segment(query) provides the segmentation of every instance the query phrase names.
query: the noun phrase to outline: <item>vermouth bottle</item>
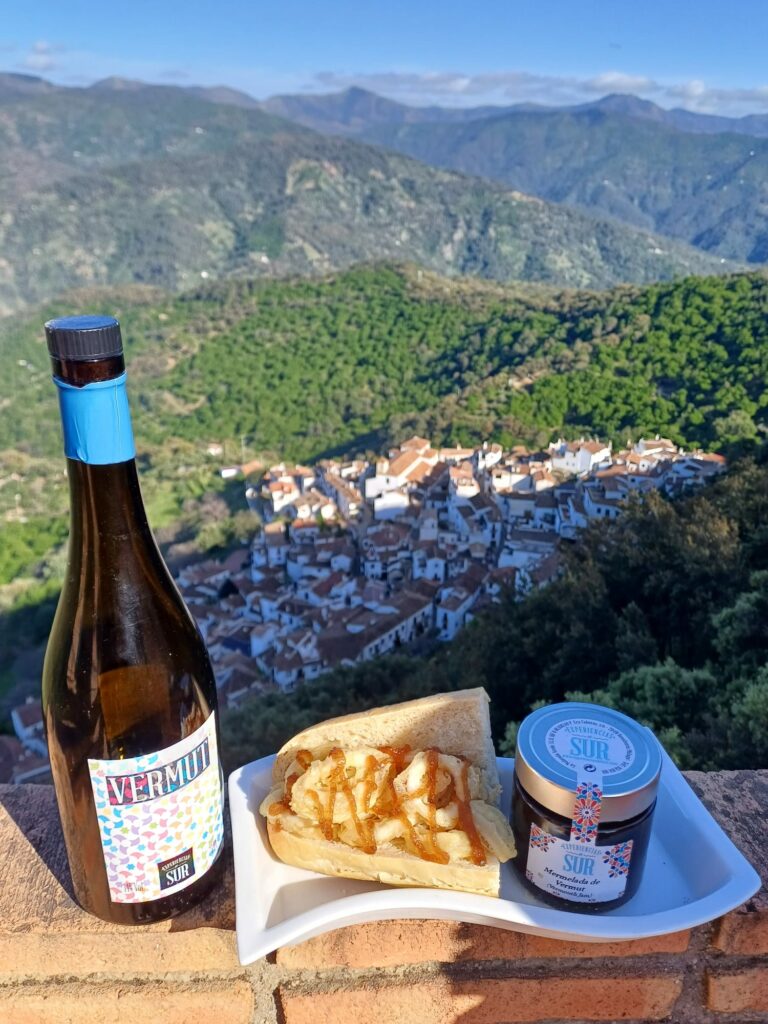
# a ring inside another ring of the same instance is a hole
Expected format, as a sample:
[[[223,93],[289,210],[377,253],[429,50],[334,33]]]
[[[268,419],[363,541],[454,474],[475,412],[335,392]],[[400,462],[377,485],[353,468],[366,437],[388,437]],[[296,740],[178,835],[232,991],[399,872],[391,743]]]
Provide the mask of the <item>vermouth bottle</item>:
[[[83,908],[106,920],[123,924],[144,923],[174,915],[199,901],[220,874],[223,836],[223,788],[218,752],[216,684],[203,641],[166,567],[148,524],[138,482],[120,328],[114,318],[84,316],[52,320],[44,326],[60,403],[71,503],[71,525],[67,568],[44,662],[42,702],[52,771],[75,894]]]

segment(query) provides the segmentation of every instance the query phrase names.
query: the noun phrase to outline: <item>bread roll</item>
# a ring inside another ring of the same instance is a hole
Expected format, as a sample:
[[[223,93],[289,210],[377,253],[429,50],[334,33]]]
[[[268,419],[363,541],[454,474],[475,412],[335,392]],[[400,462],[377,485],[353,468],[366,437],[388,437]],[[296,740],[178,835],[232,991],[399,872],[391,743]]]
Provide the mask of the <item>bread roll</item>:
[[[410,746],[414,751],[435,747],[447,754],[464,757],[481,771],[486,789],[483,798],[489,803],[498,804],[501,792],[495,753],[491,732],[488,695],[482,687],[447,693],[443,693],[331,719],[308,728],[295,736],[284,745],[277,754],[272,775],[275,784],[282,784],[287,769],[298,750],[326,751],[335,746],[352,749],[364,746]]]
[[[515,854],[509,824],[497,808],[501,790],[491,735],[487,693],[481,688],[437,695],[326,721],[297,734],[277,754],[273,769],[273,791],[261,802],[273,851],[285,863],[326,874],[407,886],[429,886],[498,896],[500,881],[500,862]]]

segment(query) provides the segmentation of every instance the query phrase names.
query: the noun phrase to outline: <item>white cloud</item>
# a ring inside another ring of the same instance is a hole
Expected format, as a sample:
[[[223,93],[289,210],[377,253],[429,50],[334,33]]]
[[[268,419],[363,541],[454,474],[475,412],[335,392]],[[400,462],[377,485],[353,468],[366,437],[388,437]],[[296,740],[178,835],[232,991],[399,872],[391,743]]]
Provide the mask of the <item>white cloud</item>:
[[[699,102],[706,96],[708,91],[704,82],[700,80],[689,80],[691,81],[680,83],[679,85],[671,86],[669,90],[671,95],[693,102]]]
[[[487,101],[519,98],[523,101],[540,92],[553,90],[570,92],[573,80],[517,71],[470,74],[449,71],[441,72],[389,72],[346,74],[322,70],[314,76],[312,85],[326,88],[343,89],[353,85],[422,103],[439,102],[451,97],[459,101]]]
[[[682,106],[695,111],[735,116],[768,109],[768,85],[759,85],[749,88],[711,86],[699,79],[684,81],[662,81],[643,75],[611,69],[588,77],[546,75],[524,71],[511,70],[483,73],[394,71],[373,73],[345,73],[322,71],[315,74],[305,88],[313,92],[357,86],[409,103],[421,105],[440,103],[456,105],[535,103],[554,105],[579,104],[609,93],[631,93],[653,101],[664,107]]]
[[[59,67],[59,61],[55,54],[63,52],[63,48],[52,44],[44,40],[40,40],[35,42],[21,61],[21,66],[27,69],[37,71],[51,71]]]
[[[311,71],[305,70],[277,71],[256,65],[246,67],[175,64],[66,48],[41,39],[29,47],[16,46],[16,69],[48,74],[52,80],[65,85],[86,85],[101,78],[116,76],[151,82],[232,86],[259,97],[280,93],[304,92],[317,93],[359,86],[411,105],[439,104],[448,106],[507,105],[529,103],[562,106],[584,103],[611,92],[632,93],[666,107],[682,106],[693,111],[735,116],[768,110],[768,83],[743,88],[709,84],[703,79],[661,80],[632,70],[608,69],[589,75],[551,75],[516,69],[471,73],[459,70],[427,70],[399,69],[355,73],[331,70]],[[14,44],[0,44],[0,50],[10,50]]]
[[[650,77],[628,74],[618,71],[609,71],[585,80],[582,84],[585,89],[603,95],[610,93],[640,93],[656,88],[657,84]]]
[[[704,81],[694,80],[667,87],[666,93],[670,101],[695,111],[725,114],[742,114],[768,111],[768,84],[749,88],[737,88],[707,87]]]

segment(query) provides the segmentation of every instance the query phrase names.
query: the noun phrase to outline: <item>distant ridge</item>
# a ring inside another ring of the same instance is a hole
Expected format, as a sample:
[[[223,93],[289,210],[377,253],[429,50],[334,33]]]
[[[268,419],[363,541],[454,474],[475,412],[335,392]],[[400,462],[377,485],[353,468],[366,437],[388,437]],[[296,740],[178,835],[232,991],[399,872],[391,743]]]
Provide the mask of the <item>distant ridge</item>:
[[[356,90],[320,97],[283,97],[264,104],[304,125],[382,145],[433,165],[497,181],[508,187],[672,237],[723,258],[757,263],[768,262],[768,114],[734,119],[663,108],[632,95],[612,94],[590,103],[564,108],[478,108],[461,111],[408,107]]]
[[[202,279],[323,273],[374,260],[406,260],[445,274],[471,274],[488,279],[538,281],[564,286],[600,288],[623,282],[642,282],[728,269],[728,264],[665,238],[592,217],[486,181],[436,169],[403,156],[353,140],[318,134],[266,111],[219,89],[194,89],[111,78],[78,90],[60,87],[6,99],[0,129],[0,204],[11,214],[0,221],[0,314],[77,286],[137,283],[186,290]]]
[[[92,83],[88,88],[94,91],[106,91],[135,92],[146,88],[146,84],[140,81],[116,76],[110,76]]]
[[[88,88],[95,91],[136,92],[153,88],[181,90],[194,97],[216,103],[241,107],[249,109],[266,109],[265,105],[245,92],[224,85],[210,86],[197,86],[159,85],[153,86],[141,81],[112,76],[93,83]]]
[[[38,95],[55,91],[58,87],[46,80],[37,76],[12,72],[0,72],[0,101],[8,97],[16,97],[28,95]]]
[[[338,92],[321,94],[306,94],[275,96],[262,102],[262,108],[279,116],[283,116],[318,130],[333,131],[347,135],[364,134],[367,127],[376,124],[463,123],[520,109],[538,109],[535,105],[527,104],[510,107],[488,106],[469,108],[430,106],[419,107],[406,105],[359,87],[352,87]]]
[[[732,133],[768,137],[768,113],[731,117],[699,113],[681,108],[667,109],[632,94],[614,93],[590,102],[572,105],[554,106],[532,103],[467,107],[415,106],[392,100],[362,88],[354,86],[341,91],[321,94],[309,93],[278,95],[261,102],[262,108],[319,130],[329,130],[329,124],[335,124],[340,134],[365,134],[364,127],[376,124],[460,124],[518,113],[574,113],[594,110],[657,122],[684,131],[703,134]]]

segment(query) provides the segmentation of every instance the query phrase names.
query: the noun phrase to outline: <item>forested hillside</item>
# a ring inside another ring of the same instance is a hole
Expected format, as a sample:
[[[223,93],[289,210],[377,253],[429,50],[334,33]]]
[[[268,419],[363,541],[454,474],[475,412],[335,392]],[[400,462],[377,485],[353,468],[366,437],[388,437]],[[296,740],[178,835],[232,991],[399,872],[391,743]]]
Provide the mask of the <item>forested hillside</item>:
[[[687,446],[715,447],[759,437],[768,421],[768,278],[758,274],[684,281],[601,293],[550,292],[444,280],[414,269],[380,266],[354,270],[322,281],[236,282],[208,285],[177,299],[150,289],[82,293],[47,306],[25,319],[0,322],[0,357],[7,369],[0,382],[0,461],[6,478],[0,492],[7,509],[17,499],[30,522],[11,526],[20,535],[37,523],[48,538],[54,518],[65,510],[57,406],[41,330],[44,318],[71,309],[115,312],[124,323],[135,425],[149,496],[162,523],[179,513],[186,497],[213,485],[212,470],[201,455],[209,439],[229,441],[232,458],[241,454],[241,442],[263,457],[311,460],[332,452],[376,452],[415,429],[448,444],[495,438],[506,443],[544,443],[558,434],[594,434],[622,443],[631,435],[662,433]],[[19,571],[19,558],[2,573],[6,581]]]
[[[72,310],[116,313],[123,323],[142,480],[152,525],[216,544],[247,528],[236,512],[243,509],[242,484],[236,481],[224,491],[225,506],[210,504],[224,486],[205,450],[209,441],[224,442],[226,461],[250,457],[312,460],[330,453],[377,453],[417,430],[444,444],[487,440],[538,445],[558,436],[599,435],[623,444],[629,436],[663,434],[686,446],[716,448],[759,444],[768,422],[768,278],[760,274],[701,279],[600,293],[570,292],[444,279],[413,268],[376,265],[316,281],[234,282],[207,285],[178,298],[150,288],[80,292],[0,325],[0,356],[6,371],[0,378],[0,495],[4,516],[0,529],[0,640],[17,648],[40,642],[47,632],[51,607],[39,603],[56,592],[67,528],[67,497],[56,400],[42,334],[43,319]]]

